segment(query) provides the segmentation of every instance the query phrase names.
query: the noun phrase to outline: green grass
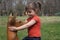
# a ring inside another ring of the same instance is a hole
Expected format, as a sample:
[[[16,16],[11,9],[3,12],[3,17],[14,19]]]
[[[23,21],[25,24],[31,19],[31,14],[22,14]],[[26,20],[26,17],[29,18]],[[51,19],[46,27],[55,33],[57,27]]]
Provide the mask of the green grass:
[[[60,40],[60,17],[59,16],[55,16],[47,17],[43,16],[45,17],[40,17],[42,25],[41,27],[41,31],[42,33],[41,32],[42,36],[42,40]],[[8,17],[3,16],[2,18],[0,15],[0,40],[7,40],[7,35],[6,37],[7,33],[6,35],[7,32],[6,31],[7,23],[8,19],[7,21]],[[24,38],[26,35],[27,37],[27,29],[23,30],[22,30],[18,32],[18,34],[19,40],[23,40],[21,39]],[[17,17],[20,18],[22,20],[24,20],[28,17],[23,16],[25,17]]]
[[[59,32],[60,28],[60,23],[58,22],[54,23],[44,23],[42,26],[42,31],[41,29],[42,33],[42,40],[60,40],[60,30]]]

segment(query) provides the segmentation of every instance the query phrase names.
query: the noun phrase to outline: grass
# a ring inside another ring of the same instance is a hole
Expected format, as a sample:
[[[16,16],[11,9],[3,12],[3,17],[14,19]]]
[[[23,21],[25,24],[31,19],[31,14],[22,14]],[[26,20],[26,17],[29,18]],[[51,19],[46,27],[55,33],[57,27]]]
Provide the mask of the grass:
[[[42,36],[42,40],[60,40],[60,17],[59,16],[55,16],[47,17],[43,16],[45,17],[40,17],[42,25],[41,28]],[[7,21],[8,18],[5,16],[1,17],[0,15],[0,40],[7,40],[7,38],[6,34],[7,36],[6,31],[7,23],[8,19]],[[22,30],[18,32],[18,34],[19,40],[23,40],[21,39],[24,38],[26,35],[27,37],[27,29],[23,30]],[[24,20],[28,17],[23,16],[25,17],[17,17],[20,18],[22,20]]]
[[[54,23],[44,23],[42,26],[42,31],[41,29],[42,33],[42,40],[60,40],[60,30],[59,32],[60,28],[60,23],[58,22]]]

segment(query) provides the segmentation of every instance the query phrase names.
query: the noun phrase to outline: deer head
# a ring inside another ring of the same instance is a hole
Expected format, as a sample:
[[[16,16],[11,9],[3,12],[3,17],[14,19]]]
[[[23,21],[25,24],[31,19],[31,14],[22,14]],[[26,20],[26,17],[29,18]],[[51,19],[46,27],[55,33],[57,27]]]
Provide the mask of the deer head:
[[[9,21],[8,21],[11,27],[12,26],[16,26],[17,27],[23,25],[21,24],[25,24],[20,20],[16,19],[16,15],[15,17],[14,15],[10,14],[9,19]]]

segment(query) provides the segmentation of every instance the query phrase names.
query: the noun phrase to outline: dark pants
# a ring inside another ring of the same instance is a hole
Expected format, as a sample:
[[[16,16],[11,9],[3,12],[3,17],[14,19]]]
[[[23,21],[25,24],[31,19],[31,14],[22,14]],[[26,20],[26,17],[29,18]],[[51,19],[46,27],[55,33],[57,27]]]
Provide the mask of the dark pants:
[[[26,37],[22,40],[41,40],[41,37]]]

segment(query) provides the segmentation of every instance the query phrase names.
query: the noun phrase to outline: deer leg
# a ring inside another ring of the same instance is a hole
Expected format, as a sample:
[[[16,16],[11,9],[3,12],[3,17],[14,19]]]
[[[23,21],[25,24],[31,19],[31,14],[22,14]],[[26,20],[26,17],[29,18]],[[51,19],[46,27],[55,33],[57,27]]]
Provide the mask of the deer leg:
[[[9,30],[8,29],[7,34],[8,40],[18,40],[17,36],[17,32],[13,32]]]

